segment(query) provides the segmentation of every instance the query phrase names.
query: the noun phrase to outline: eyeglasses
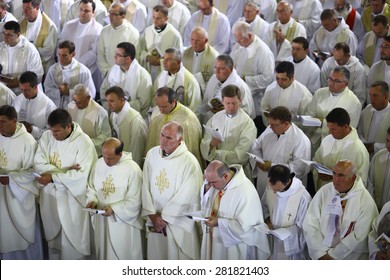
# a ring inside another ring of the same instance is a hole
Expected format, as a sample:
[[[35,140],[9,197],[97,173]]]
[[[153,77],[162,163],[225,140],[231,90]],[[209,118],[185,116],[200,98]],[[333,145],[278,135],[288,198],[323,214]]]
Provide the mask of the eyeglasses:
[[[380,45],[380,48],[383,49],[390,49],[390,45]]]
[[[118,13],[109,12],[109,15],[112,16],[119,16],[122,14]]]
[[[3,37],[12,37],[16,34],[14,33],[6,33],[3,31],[2,33]]]
[[[341,80],[330,78],[332,77],[328,77],[327,81],[328,79],[328,82],[340,83],[344,83],[348,81],[345,81]]]
[[[124,55],[116,53],[113,55],[116,57],[127,57],[127,55]]]
[[[227,69],[229,67],[223,66],[225,67],[214,67],[214,70],[217,71],[223,71]]]

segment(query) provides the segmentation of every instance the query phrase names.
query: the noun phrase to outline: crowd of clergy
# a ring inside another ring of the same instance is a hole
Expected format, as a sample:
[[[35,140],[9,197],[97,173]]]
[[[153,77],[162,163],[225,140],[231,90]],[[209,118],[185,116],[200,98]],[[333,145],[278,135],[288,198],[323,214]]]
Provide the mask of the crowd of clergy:
[[[147,260],[248,259],[321,260],[390,259],[390,0],[0,0],[0,260],[29,259],[72,260],[87,259]]]

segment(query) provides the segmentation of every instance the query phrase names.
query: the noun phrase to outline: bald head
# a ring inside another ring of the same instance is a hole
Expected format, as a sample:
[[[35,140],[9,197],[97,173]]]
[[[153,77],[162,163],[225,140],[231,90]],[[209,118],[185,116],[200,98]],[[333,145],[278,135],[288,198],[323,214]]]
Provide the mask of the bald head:
[[[121,159],[124,145],[122,141],[116,138],[111,137],[106,139],[102,146],[102,152],[103,158],[107,166],[111,167],[112,166],[116,165],[120,160]]]
[[[210,186],[218,190],[223,190],[229,182],[234,175],[234,173],[229,167],[227,164],[218,160],[214,160],[208,165],[204,173],[204,176],[207,180],[209,182]]]
[[[194,52],[202,52],[205,48],[208,41],[208,35],[207,31],[203,28],[199,26],[193,29],[191,33],[191,46]]]

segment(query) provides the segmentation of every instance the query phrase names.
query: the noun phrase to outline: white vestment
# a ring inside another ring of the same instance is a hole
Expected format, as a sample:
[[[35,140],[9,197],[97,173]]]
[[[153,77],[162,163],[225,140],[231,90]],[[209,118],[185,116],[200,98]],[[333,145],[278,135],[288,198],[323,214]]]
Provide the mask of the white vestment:
[[[123,152],[121,157],[118,163],[112,166],[107,166],[103,158],[100,158],[92,169],[88,182],[87,197],[86,203],[95,202],[97,205],[97,210],[109,206],[113,209],[113,215],[108,217],[97,215],[92,216],[91,219],[94,230],[96,253],[98,259],[131,260],[143,260],[141,233],[143,226],[143,222],[140,216],[141,204],[142,172],[140,168],[132,159],[130,153]]]
[[[45,12],[55,24],[59,33],[61,31],[66,19],[66,15],[70,7],[74,2],[74,0],[42,0],[40,6],[41,10]]]
[[[303,84],[313,95],[315,91],[321,87],[320,78],[320,69],[316,63],[308,56],[306,56],[303,60],[299,62],[295,62],[292,56],[291,56],[286,59],[286,61],[291,61],[294,65],[294,79],[298,81],[302,84]]]
[[[368,253],[368,235],[371,229],[371,225],[378,212],[375,203],[366,189],[358,175],[353,186],[344,198],[346,201],[345,209],[341,210],[340,195],[335,189],[333,183],[327,184],[318,191],[310,204],[303,223],[303,229],[309,252],[311,258],[315,260],[327,254],[331,257],[337,260],[346,260],[367,259]],[[337,230],[339,227],[339,242],[337,245],[331,244],[333,237]],[[340,209],[341,214],[337,215],[332,208]],[[336,221],[336,217],[338,217],[338,226],[334,225]]]
[[[53,101],[42,92],[39,89],[35,98],[28,99],[22,94],[18,95],[15,99],[13,103],[14,107],[18,113],[18,121],[20,122],[24,121],[29,123],[32,125],[32,129],[31,133],[33,137],[37,140],[41,137],[42,133],[49,129],[49,127],[47,123],[47,119],[51,112],[57,108]]]
[[[312,199],[305,187],[299,179],[293,178],[290,187],[285,191],[275,193],[270,187],[267,187],[263,196],[261,199],[264,217],[268,218],[269,217],[272,224],[272,229],[276,230],[280,228],[286,229],[289,233],[287,238],[283,240],[278,239],[276,236],[271,235],[273,242],[273,249],[270,259],[291,260],[296,260],[309,259],[307,248],[302,229],[302,224],[306,214],[307,209]]]
[[[42,64],[41,59],[39,53],[34,45],[27,40],[23,35],[20,35],[20,39],[18,43],[13,47],[8,45],[3,42],[0,43],[0,63],[2,66],[2,74],[12,75],[14,77],[19,77],[23,73],[27,71],[31,71],[37,74],[39,80],[41,80],[44,73]],[[18,86],[17,88],[11,88],[17,94],[22,93]]]
[[[351,127],[350,133],[342,139],[335,139],[331,134],[322,139],[320,146],[312,159],[332,170],[339,160],[351,160],[355,165],[357,174],[360,176],[364,184],[366,184],[369,170],[369,155],[364,145],[358,137],[356,129]],[[318,178],[318,173],[313,171],[314,182],[317,190],[325,184],[322,180]]]
[[[243,13],[245,1],[243,0],[215,0],[214,3],[214,7],[220,12],[226,15],[229,21],[231,27],[241,16],[242,18],[243,14]]]
[[[147,235],[147,259],[163,259],[167,260],[190,259],[194,260],[199,259],[199,241],[197,232],[194,221],[183,215],[193,212],[199,209],[199,189],[202,183],[202,172],[199,164],[197,160],[188,150],[183,140],[175,151],[168,156],[164,156],[159,146],[154,147],[147,153],[143,170],[142,205],[142,216],[146,217]],[[148,215],[159,214],[166,223],[165,234],[153,231],[153,225]]]
[[[98,43],[98,55],[97,60],[99,69],[104,78],[106,76],[108,71],[115,63],[114,57],[118,44],[122,42],[127,42],[131,43],[135,46],[136,50],[136,55],[138,58],[139,46],[139,32],[131,23],[126,20],[124,20],[123,24],[115,28],[111,25],[105,26],[101,31]],[[104,92],[101,94],[104,95]]]
[[[251,22],[249,23],[248,21],[247,23],[251,25],[252,29],[254,34],[262,40],[264,41],[267,35],[267,33],[269,30],[269,23],[258,15],[256,15],[255,19]],[[236,21],[242,21],[246,22],[246,19],[243,16]],[[233,33],[231,41],[235,43],[235,39]],[[274,21],[273,19],[272,23]]]
[[[103,26],[99,23],[93,18],[92,18],[90,22],[84,24],[80,23],[79,19],[77,18],[66,23],[59,37],[59,42],[63,41],[68,40],[74,43],[76,48],[74,58],[87,67],[90,71],[93,77],[98,69],[97,62],[98,42]],[[97,83],[98,86],[101,83]]]
[[[378,81],[386,81],[388,84],[390,80],[390,61],[388,60],[381,60],[373,64],[368,73],[367,80],[367,85],[370,86],[373,82]]]
[[[287,23],[283,24],[278,20],[270,24],[269,27],[268,31],[264,40],[270,47],[272,51],[277,50],[278,50],[284,47],[280,47],[276,42],[274,30],[280,31],[284,34],[285,38],[285,40],[289,41],[291,43],[294,38],[298,37],[302,37],[306,38],[307,37],[305,27],[294,19],[292,16],[289,21]],[[291,51],[290,54],[288,55],[291,55]]]
[[[116,64],[112,66],[106,76],[100,89],[102,96],[102,104],[106,109],[107,105],[106,100],[104,96],[105,92],[112,86],[117,86],[121,87],[124,91],[128,101],[131,107],[136,110],[145,118],[148,110],[152,102],[152,91],[153,87],[151,77],[147,70],[140,65],[135,58],[131,63],[129,68],[127,71],[123,71],[120,66],[116,65]]]
[[[172,24],[180,33],[183,38],[184,35],[184,31],[187,24],[191,16],[191,14],[187,7],[183,4],[178,1],[174,1],[171,7],[168,8],[168,22]]]
[[[333,56],[325,60],[321,68],[321,86],[324,87],[328,86],[327,80],[331,72],[335,67],[339,66],[343,66],[347,68],[350,73],[350,77],[348,83],[348,87],[359,99],[362,105],[364,105],[366,98],[366,73],[363,65],[359,62],[358,58],[354,56],[350,56],[348,62],[344,65],[339,65],[336,61]]]
[[[309,171],[308,167],[299,159],[310,160],[311,158],[310,141],[300,128],[298,128],[295,124],[291,123],[291,125],[286,132],[278,137],[269,126],[266,129],[255,141],[252,146],[251,152],[265,161],[270,161],[272,165],[279,164],[283,164],[288,165],[289,169],[296,174],[297,177],[302,181],[306,181],[306,175]],[[268,172],[265,172],[254,166],[253,172],[253,176],[257,178],[257,190],[259,194],[259,197],[262,197],[268,183]]]
[[[194,112],[196,112],[196,109],[201,105],[202,101],[201,91],[199,83],[191,72],[186,69],[182,63],[178,72],[174,74],[170,74],[168,71],[164,70],[159,74],[154,82],[154,92],[157,92],[158,89],[164,86],[167,86],[173,89],[177,94],[177,100],[182,104],[189,108]]]
[[[113,136],[123,141],[124,145],[124,151],[131,152],[133,160],[140,166],[142,166],[147,133],[147,125],[142,117],[135,109],[131,108],[128,102],[125,103],[121,111],[117,113],[112,112],[110,115],[110,119],[112,128]]]
[[[45,237],[48,242],[49,250],[49,258],[73,259],[82,258],[90,254],[90,223],[88,213],[82,210],[86,203],[86,190],[87,180],[92,166],[97,158],[96,152],[93,144],[89,137],[83,133],[81,129],[77,123],[72,122],[72,131],[69,137],[61,141],[56,140],[53,136],[51,131],[46,131],[42,136],[38,144],[38,148],[34,160],[34,169],[38,174],[51,173],[53,183],[50,183],[42,187],[40,194],[40,207]],[[77,170],[71,167],[79,163],[81,169]]]
[[[369,234],[368,238],[369,254],[370,259],[375,259],[376,253],[380,250],[377,245],[375,241],[377,240],[380,234],[378,234],[378,228],[379,224],[385,215],[389,213],[390,211],[390,201],[388,201],[383,207],[379,214],[379,216],[375,218],[372,224],[372,228],[370,233]]]
[[[289,109],[293,117],[300,115],[306,115],[308,107],[312,99],[312,95],[308,89],[302,84],[295,79],[290,86],[284,89],[280,87],[276,81],[272,82],[267,88],[265,92],[262,100],[260,109],[263,111],[269,111],[278,106],[283,106]],[[266,117],[262,117],[263,121],[266,126],[268,124],[268,120]]]
[[[126,10],[126,20],[130,22],[135,29],[141,34],[148,25],[147,20],[147,10],[145,5],[140,2],[136,0],[128,0],[123,3],[121,3],[125,6]]]
[[[379,210],[390,200],[390,187],[388,179],[390,178],[390,154],[387,149],[383,149],[376,153],[373,157],[370,163],[369,175],[368,178],[367,189],[370,193],[374,200]]]
[[[140,40],[140,62],[148,71],[151,75],[153,82],[162,70],[162,60],[165,50],[169,48],[174,48],[178,49],[183,54],[183,47],[182,38],[179,32],[170,23],[166,23],[166,26],[163,31],[157,32],[154,25],[148,26],[145,30]],[[155,53],[155,51],[160,58],[160,65],[156,66],[151,65],[150,63],[146,61],[146,57]]]
[[[96,7],[94,11],[94,17],[98,23],[102,24],[100,25],[105,25],[105,19],[107,18],[108,14],[107,8],[105,6],[102,2],[101,0],[94,0]],[[75,0],[73,4],[70,7],[66,16],[66,22],[70,21],[79,17],[79,8],[81,0],[80,1],[76,0]]]
[[[222,101],[222,92],[221,94],[222,89],[228,85],[233,85],[237,86],[240,90],[241,95],[242,99],[241,107],[252,119],[256,117],[254,103],[251,91],[249,87],[241,78],[237,73],[235,69],[233,68],[232,72],[228,78],[222,83],[218,80],[215,74],[211,77],[207,85],[205,93],[203,99],[203,105],[207,105],[210,100],[214,98],[218,98]],[[202,118],[205,124],[214,114],[209,110]]]
[[[11,89],[6,86],[2,83],[0,83],[0,106],[5,105],[12,105],[13,102],[16,96]]]
[[[201,153],[203,158],[208,161],[219,160],[229,165],[234,164],[238,164],[242,165],[245,173],[248,178],[251,178],[248,154],[245,154],[250,151],[252,145],[256,138],[257,130],[253,121],[240,107],[238,111],[234,116],[227,115],[225,109],[217,113],[207,122],[207,126],[219,131],[224,139],[221,144],[213,148],[210,147],[210,143],[212,139],[212,135],[205,130],[200,146]]]
[[[242,47],[237,42],[234,46],[230,55],[234,62],[234,67],[240,77],[242,77],[251,90],[254,102],[256,113],[256,115],[260,115],[260,105],[265,89],[274,80],[274,68],[275,62],[272,51],[269,48],[259,37],[255,36],[253,42],[247,47]]]
[[[98,156],[101,157],[101,147],[104,141],[109,137],[111,137],[111,128],[109,122],[108,114],[106,110],[96,102],[94,100],[90,99],[87,107],[81,110],[77,108],[76,104],[73,102],[69,102],[67,109],[71,116],[73,121],[79,124],[85,134],[87,134],[91,139],[95,147]]]
[[[275,0],[255,0],[255,2],[259,5],[260,9],[261,16],[269,23],[271,23],[275,21],[276,19],[276,13],[277,1]]]
[[[66,109],[68,104],[71,100],[71,96],[72,96],[74,92],[73,88],[79,84],[84,84],[89,90],[92,99],[94,99],[96,94],[96,90],[93,82],[90,70],[84,65],[73,58],[70,64],[63,67],[59,62],[51,66],[49,70],[45,79],[44,85],[45,89],[45,94],[55,103],[58,108],[62,108]],[[61,84],[66,84],[69,89],[69,95],[61,95],[59,88]]]
[[[34,182],[34,178],[31,174],[31,170],[36,149],[37,144],[33,137],[27,132],[23,124],[17,123],[15,133],[9,137],[5,137],[0,134],[0,172],[9,177],[9,185],[4,185],[0,184],[0,210],[1,214],[0,225],[0,259],[43,259],[43,254],[41,246],[41,237],[39,233],[39,225],[36,214],[36,199],[40,193]]]
[[[203,236],[201,250],[201,259],[205,260],[209,259],[214,260],[266,260],[270,254],[269,246],[266,234],[257,231],[254,226],[264,223],[262,209],[260,200],[252,183],[245,175],[240,165],[231,165],[230,167],[235,173],[234,175],[225,187],[224,192],[220,200],[219,208],[217,213],[218,219],[218,226],[210,228],[204,223],[202,223]],[[202,213],[206,217],[210,217],[216,196],[219,195],[219,191],[212,187],[204,194],[204,184],[200,191]]]
[[[204,28],[208,33],[208,37],[209,39],[208,43],[212,46],[221,54],[227,53],[229,51],[230,31],[231,33],[230,24],[228,18],[214,7],[213,6],[211,15],[204,15],[199,11],[193,13],[186,26],[183,41],[184,39],[184,46],[187,47],[191,45],[190,40],[192,31],[196,26],[200,26]]]

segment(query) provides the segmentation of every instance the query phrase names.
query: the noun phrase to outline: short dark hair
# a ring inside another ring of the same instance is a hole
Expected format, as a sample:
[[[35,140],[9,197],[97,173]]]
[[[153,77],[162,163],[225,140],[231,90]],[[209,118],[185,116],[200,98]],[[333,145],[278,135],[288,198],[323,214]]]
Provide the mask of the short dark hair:
[[[226,85],[222,90],[222,98],[226,97],[230,97],[231,98],[237,96],[241,101],[241,92],[239,88],[235,85]]]
[[[35,8],[40,6],[40,4],[41,0],[23,0],[22,3],[31,3],[32,7]]]
[[[18,22],[14,21],[9,21],[5,23],[3,27],[6,30],[11,30],[15,33],[20,33],[20,26]]]
[[[387,130],[387,134],[389,134],[390,136],[390,126]],[[1,115],[1,114],[0,113],[0,115]]]
[[[108,96],[110,94],[115,94],[119,99],[124,98],[125,98],[125,93],[123,89],[121,87],[117,86],[113,86],[106,90],[105,95],[106,96]]]
[[[162,87],[160,87],[156,92],[156,96],[160,97],[165,96],[169,97],[168,98],[168,102],[171,104],[175,101],[177,100],[177,95],[175,91],[171,88],[166,86]]]
[[[81,3],[86,4],[87,4],[91,3],[92,5],[92,10],[94,13],[96,6],[95,1],[91,0],[81,0],[79,4],[80,5]]]
[[[230,168],[229,167],[225,162],[221,162],[220,168],[219,166],[216,171],[219,178],[222,178],[225,173],[230,172]]]
[[[330,111],[326,117],[326,121],[329,123],[335,123],[339,126],[341,127],[345,125],[350,125],[350,117],[348,113],[344,108],[337,107]]]
[[[292,42],[293,43],[301,44],[304,50],[307,50],[309,47],[309,42],[306,38],[302,37],[297,37],[293,39]]]
[[[331,72],[332,73],[342,73],[344,78],[346,81],[347,82],[349,81],[350,77],[350,72],[346,67],[342,66],[336,66],[336,68],[335,66]]]
[[[320,20],[322,21],[327,20],[331,20],[335,18],[337,18],[337,16],[334,10],[332,9],[327,9],[323,10],[320,16]]]
[[[388,35],[383,38],[383,39],[388,42],[390,42],[390,36]]]
[[[124,50],[124,55],[126,56],[128,56],[132,59],[130,60],[134,60],[134,59],[136,55],[136,51],[135,47],[132,43],[128,42],[120,42],[116,47]]]
[[[268,178],[270,183],[274,185],[275,184],[279,181],[285,185],[286,186],[290,179],[294,179],[292,178],[296,175],[293,173],[292,174],[290,170],[287,166],[280,164],[276,164],[271,167],[268,172]]]
[[[381,24],[386,27],[388,24],[388,20],[386,16],[381,14],[380,15],[376,15],[372,20],[372,24],[375,26],[378,26],[376,25]]]
[[[23,73],[22,73],[20,77],[19,78],[19,83],[23,84],[25,83],[29,83],[30,87],[32,88],[38,85],[39,84],[39,80],[37,74],[31,71],[27,71]]]
[[[218,56],[217,55],[216,61],[223,61],[226,67],[230,67],[228,68],[233,69],[234,65],[233,59],[228,55],[226,54],[222,54]]]
[[[60,42],[58,45],[58,49],[64,49],[64,48],[68,49],[70,54],[73,54],[71,53],[75,52],[75,44],[72,42],[68,40],[67,40]]]
[[[383,81],[377,81],[373,82],[370,86],[370,88],[375,87],[381,87],[381,91],[382,95],[388,97],[389,95],[389,86],[387,82]]]
[[[121,139],[113,137],[110,137],[106,139],[101,146],[103,147],[107,142],[108,141],[116,141],[118,143],[119,141],[119,145],[116,146],[114,150],[115,155],[118,155],[123,152],[124,147],[124,143]]]
[[[268,117],[273,119],[275,120],[279,120],[283,123],[287,122],[291,123],[292,119],[292,117],[291,113],[288,108],[287,108],[283,106],[278,106],[274,108],[269,112]]]
[[[168,8],[163,5],[156,5],[153,9],[154,12],[160,12],[166,17],[168,17]]]
[[[294,76],[294,65],[292,62],[286,61],[282,61],[276,66],[275,71],[275,72],[280,74],[281,73],[286,73],[287,77],[289,78],[293,78]]]
[[[342,50],[344,54],[345,54],[349,55],[350,53],[350,49],[349,45],[343,42],[340,42],[336,44],[333,49],[336,50]]]
[[[7,120],[12,120],[17,119],[17,113],[16,109],[12,106],[8,105],[4,105],[0,106],[0,116],[5,116],[9,119]]]
[[[59,125],[63,128],[66,128],[67,125],[71,125],[72,123],[72,118],[70,114],[67,110],[61,108],[57,108],[49,114],[48,119],[48,125],[51,127],[58,125]]]
[[[176,61],[181,62],[182,60],[182,54],[180,50],[176,48],[169,48],[165,50],[165,53],[168,54],[173,54],[173,59]]]

